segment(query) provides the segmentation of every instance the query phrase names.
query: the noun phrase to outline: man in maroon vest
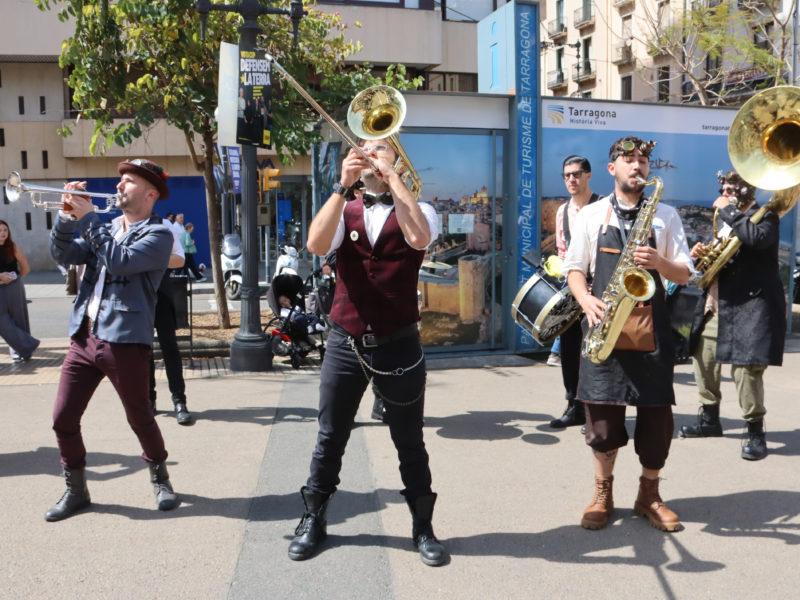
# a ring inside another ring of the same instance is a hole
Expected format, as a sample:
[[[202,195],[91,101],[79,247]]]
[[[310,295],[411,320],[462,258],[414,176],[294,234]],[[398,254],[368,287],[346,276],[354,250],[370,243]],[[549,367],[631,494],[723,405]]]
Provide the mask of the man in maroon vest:
[[[432,491],[428,456],[423,439],[423,415],[426,369],[417,327],[419,316],[417,297],[418,274],[427,245],[438,236],[438,220],[432,205],[418,202],[393,167],[396,152],[385,139],[365,142],[361,148],[379,172],[353,149],[343,161],[341,179],[310,225],[307,248],[320,257],[336,250],[337,282],[330,317],[332,324],[321,372],[318,438],[312,456],[309,478],[301,493],[306,509],[287,552],[292,560],[309,559],[326,536],[326,510],[339,482],[340,465],[360,401],[371,380],[375,394],[384,401],[391,436],[398,452],[404,496],[413,516],[412,537],[424,563],[435,567],[445,562],[445,550],[433,534],[431,519],[436,496]],[[347,202],[360,179],[364,186],[362,198]]]

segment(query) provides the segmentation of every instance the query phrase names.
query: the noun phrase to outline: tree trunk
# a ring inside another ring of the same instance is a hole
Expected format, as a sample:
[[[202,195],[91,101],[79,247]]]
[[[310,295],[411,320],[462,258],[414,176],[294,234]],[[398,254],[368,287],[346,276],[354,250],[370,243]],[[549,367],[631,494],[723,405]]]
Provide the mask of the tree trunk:
[[[214,291],[217,308],[218,319],[220,328],[231,328],[227,301],[224,290],[224,282],[221,264],[221,254],[222,234],[220,202],[216,194],[216,184],[214,174],[214,141],[211,133],[203,133],[204,148],[203,175],[206,191],[206,202],[208,217],[209,240]]]

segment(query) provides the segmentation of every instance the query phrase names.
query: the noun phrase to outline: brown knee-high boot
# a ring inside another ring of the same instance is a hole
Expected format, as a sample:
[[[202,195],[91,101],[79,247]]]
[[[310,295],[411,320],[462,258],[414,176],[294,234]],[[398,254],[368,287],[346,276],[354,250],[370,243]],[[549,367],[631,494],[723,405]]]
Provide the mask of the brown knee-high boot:
[[[658,490],[660,479],[651,479],[641,476],[638,496],[634,506],[635,512],[643,517],[647,517],[651,525],[656,528],[663,531],[675,531],[681,528],[678,516],[663,503]]]
[[[607,479],[603,479],[595,476],[595,489],[594,496],[590,505],[584,510],[581,521],[581,526],[588,529],[595,530],[602,529],[607,525],[608,519],[613,512],[614,508],[613,501],[613,474]]]

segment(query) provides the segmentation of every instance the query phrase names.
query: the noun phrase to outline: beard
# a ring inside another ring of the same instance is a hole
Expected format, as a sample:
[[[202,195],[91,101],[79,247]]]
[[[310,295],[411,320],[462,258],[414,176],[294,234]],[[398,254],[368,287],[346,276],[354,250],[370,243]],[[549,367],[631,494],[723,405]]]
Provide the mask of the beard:
[[[617,182],[621,191],[625,193],[630,193],[641,192],[644,188],[644,184],[637,181],[631,185],[629,182],[629,178],[619,178]]]

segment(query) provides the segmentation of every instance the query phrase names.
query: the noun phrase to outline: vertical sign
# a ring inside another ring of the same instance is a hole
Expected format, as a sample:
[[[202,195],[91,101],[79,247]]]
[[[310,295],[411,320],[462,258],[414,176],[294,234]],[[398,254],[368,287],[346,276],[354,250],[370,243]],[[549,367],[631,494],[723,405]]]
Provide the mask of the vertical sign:
[[[241,194],[241,165],[240,148],[237,146],[227,146],[226,151],[228,162],[230,167],[234,194]]]
[[[516,131],[517,163],[517,258],[518,290],[533,274],[533,268],[520,258],[530,250],[539,248],[538,231],[538,212],[537,195],[539,106],[538,101],[539,82],[538,61],[538,4],[528,4],[526,0],[515,0],[514,32],[516,63],[514,118],[513,126]],[[535,349],[539,346],[528,331],[520,327],[514,327],[517,336],[515,349]]]
[[[271,61],[267,59],[265,50],[257,49],[252,51],[240,50],[239,55],[239,81],[237,105],[237,143],[267,148],[271,147],[271,135],[269,117],[271,109],[271,82],[270,77]]]

